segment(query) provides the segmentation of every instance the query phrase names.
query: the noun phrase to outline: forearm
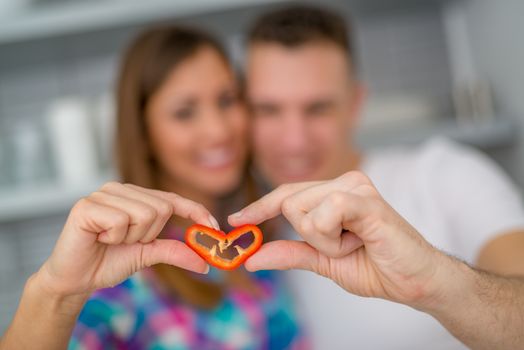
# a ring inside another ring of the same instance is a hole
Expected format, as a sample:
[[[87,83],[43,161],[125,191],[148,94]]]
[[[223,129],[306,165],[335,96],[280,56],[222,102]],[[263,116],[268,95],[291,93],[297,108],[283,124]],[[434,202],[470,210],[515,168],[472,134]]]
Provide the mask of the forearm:
[[[439,303],[425,310],[431,314],[456,337],[469,347],[473,349],[524,349],[524,279],[520,277],[504,277],[471,268],[465,264],[452,258],[448,258],[449,269],[441,269],[448,272],[446,288],[440,294]]]
[[[25,286],[15,317],[0,341],[0,350],[15,349],[66,349],[77,318],[89,295],[61,296],[44,287],[39,275],[35,274],[29,278]]]

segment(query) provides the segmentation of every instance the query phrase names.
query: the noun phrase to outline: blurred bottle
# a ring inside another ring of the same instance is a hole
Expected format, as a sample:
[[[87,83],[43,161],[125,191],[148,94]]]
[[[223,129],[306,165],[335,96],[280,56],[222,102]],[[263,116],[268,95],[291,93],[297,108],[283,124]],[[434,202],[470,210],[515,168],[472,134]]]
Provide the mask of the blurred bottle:
[[[0,124],[0,191],[5,188],[10,184],[11,180],[11,170],[10,161],[8,157],[9,152],[8,151],[8,143],[7,134],[5,131],[5,126]]]
[[[455,111],[458,121],[465,124],[489,122],[495,118],[495,113],[493,103],[492,91],[488,82],[484,80],[478,80],[476,81],[462,84],[454,87],[453,96]]]
[[[459,123],[467,124],[489,122],[493,120],[495,116],[492,91],[489,83],[477,69],[474,52],[472,48],[470,34],[470,28],[468,18],[469,11],[467,2],[455,2],[447,2],[443,7],[443,25],[448,47],[448,55],[452,77],[453,99],[456,116]]]
[[[97,149],[97,155],[99,162],[99,167],[105,172],[112,172],[114,167],[113,166],[114,144],[116,121],[116,111],[112,94],[108,92],[95,98],[93,102],[93,115],[95,127],[95,133]]]
[[[49,107],[47,115],[47,120],[51,146],[59,179],[64,186],[75,187],[91,184],[98,176],[98,172],[95,141],[92,122],[87,104],[83,99],[76,97],[65,97],[54,101]]]

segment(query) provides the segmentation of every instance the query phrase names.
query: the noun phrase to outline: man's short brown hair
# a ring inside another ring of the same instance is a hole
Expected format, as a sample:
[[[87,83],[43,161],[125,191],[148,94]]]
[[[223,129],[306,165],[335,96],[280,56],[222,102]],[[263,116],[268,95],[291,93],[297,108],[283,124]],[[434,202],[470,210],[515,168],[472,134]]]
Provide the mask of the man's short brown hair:
[[[272,11],[265,14],[258,18],[251,29],[248,36],[248,44],[251,45],[259,43],[274,43],[282,45],[286,47],[292,48],[319,41],[326,41],[335,44],[346,52],[350,58],[354,55],[350,35],[350,25],[344,18],[333,11],[328,9],[316,7],[309,5],[296,5]]]

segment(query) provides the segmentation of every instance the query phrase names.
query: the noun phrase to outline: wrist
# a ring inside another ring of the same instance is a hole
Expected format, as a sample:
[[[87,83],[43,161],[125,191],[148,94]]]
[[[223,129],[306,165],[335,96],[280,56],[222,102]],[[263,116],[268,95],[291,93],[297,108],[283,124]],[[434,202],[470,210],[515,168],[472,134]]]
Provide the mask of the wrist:
[[[476,277],[476,272],[468,265],[462,261],[439,251],[438,265],[426,298],[425,302],[418,307],[422,311],[432,315],[438,319],[452,314],[456,314],[464,310],[468,309],[475,299],[470,297],[475,295]]]
[[[74,293],[62,288],[56,284],[46,271],[44,266],[29,278],[26,284],[24,294],[26,293],[43,301],[46,308],[55,313],[66,316],[68,315],[75,316],[79,313],[90,296],[91,292]]]
[[[9,327],[2,337],[0,344],[0,349],[16,348],[21,349],[34,349],[36,343],[38,348],[45,349],[65,349],[69,340],[78,316],[90,294],[85,293],[79,294],[71,294],[59,293],[50,286],[41,269],[27,280],[17,311]]]

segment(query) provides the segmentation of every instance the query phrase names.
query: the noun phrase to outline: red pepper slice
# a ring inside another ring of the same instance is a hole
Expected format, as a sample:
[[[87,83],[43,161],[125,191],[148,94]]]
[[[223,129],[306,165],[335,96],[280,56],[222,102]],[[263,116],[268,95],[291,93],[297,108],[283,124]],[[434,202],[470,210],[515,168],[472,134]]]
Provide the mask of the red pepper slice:
[[[191,226],[186,230],[185,241],[191,248],[211,265],[224,270],[232,270],[244,263],[246,259],[257,251],[261,246],[263,239],[263,235],[260,229],[254,225],[246,225],[240,226],[228,233],[211,228],[203,225],[196,224]]]

